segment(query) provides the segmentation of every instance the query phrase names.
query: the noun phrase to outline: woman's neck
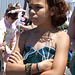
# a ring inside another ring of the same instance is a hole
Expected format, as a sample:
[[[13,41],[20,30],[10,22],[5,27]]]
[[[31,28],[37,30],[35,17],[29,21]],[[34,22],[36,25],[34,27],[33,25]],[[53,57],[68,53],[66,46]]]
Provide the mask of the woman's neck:
[[[43,32],[50,31],[56,28],[51,24],[49,23],[50,24],[46,23],[48,24],[38,25],[37,28],[38,33],[39,32]]]

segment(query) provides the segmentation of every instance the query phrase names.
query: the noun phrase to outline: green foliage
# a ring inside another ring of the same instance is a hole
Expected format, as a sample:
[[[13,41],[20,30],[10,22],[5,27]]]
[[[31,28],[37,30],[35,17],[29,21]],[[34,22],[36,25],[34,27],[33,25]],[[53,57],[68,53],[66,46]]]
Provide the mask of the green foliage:
[[[68,27],[66,23],[63,24],[63,25],[56,27],[62,30],[69,28]]]

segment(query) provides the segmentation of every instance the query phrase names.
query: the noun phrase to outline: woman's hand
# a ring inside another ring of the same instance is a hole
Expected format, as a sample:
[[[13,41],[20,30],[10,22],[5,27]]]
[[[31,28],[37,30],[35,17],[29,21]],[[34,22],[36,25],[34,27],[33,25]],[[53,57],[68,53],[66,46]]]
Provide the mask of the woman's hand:
[[[40,72],[45,72],[43,71],[51,70],[53,62],[53,59],[49,59],[45,60],[41,61],[43,62],[38,63]],[[24,63],[23,64],[23,59],[20,53],[18,52],[14,52],[16,53],[11,53],[11,55],[10,55],[8,60],[9,62],[18,64],[23,65]]]
[[[23,26],[22,24],[17,24],[16,28],[18,29],[20,26],[21,31]]]
[[[45,60],[39,63],[39,70],[41,70],[41,72],[48,71],[46,70],[51,70],[53,63],[53,59],[48,59],[46,60]]]
[[[16,63],[21,65],[24,64],[23,61],[23,59],[21,55],[17,50],[15,53],[11,53],[11,55],[9,55],[9,57],[8,61],[12,63]]]
[[[2,42],[4,43],[0,44],[0,53],[6,52],[6,42]]]

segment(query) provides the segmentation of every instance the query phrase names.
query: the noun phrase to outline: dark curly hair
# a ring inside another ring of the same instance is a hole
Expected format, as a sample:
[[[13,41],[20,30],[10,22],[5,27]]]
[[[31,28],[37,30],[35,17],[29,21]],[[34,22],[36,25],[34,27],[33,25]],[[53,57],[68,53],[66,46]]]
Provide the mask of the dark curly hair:
[[[60,26],[60,25],[64,24],[67,19],[66,14],[66,12],[70,10],[70,8],[69,4],[68,4],[63,0],[44,0],[47,2],[48,6],[49,9],[54,6],[58,9],[54,11],[56,12],[55,13],[51,18],[52,24],[56,27]],[[29,3],[30,0],[25,0]]]
[[[47,0],[47,3],[49,7],[49,9],[54,6],[56,6],[57,10],[55,11],[55,15],[52,16],[51,20],[53,25],[56,26],[56,27],[61,25],[65,23],[64,22],[67,20],[66,13],[69,9],[70,11],[70,6],[63,0]]]

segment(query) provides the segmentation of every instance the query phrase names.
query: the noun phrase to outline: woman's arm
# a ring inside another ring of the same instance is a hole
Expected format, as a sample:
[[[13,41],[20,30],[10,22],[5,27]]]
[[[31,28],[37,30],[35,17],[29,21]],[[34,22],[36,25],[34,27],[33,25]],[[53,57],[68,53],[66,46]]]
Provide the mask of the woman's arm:
[[[9,57],[10,58],[9,61],[7,62],[7,65],[6,65],[6,73],[7,73],[7,75],[25,75],[26,72],[26,70],[25,70],[25,65],[23,64],[23,59],[22,59],[22,56],[20,55],[20,53],[22,54],[23,53],[24,47],[25,46],[25,33],[22,33],[21,36],[17,35],[17,42],[14,50],[10,57]],[[50,60],[46,60],[37,64],[39,65],[39,70],[40,70],[40,72],[42,72],[51,69],[52,66],[52,63],[53,63],[52,61],[54,61],[50,59]],[[38,73],[37,66],[36,66],[36,63],[35,64],[32,64],[32,74]],[[15,52],[18,51],[18,53]],[[21,52],[19,53],[19,52]],[[20,38],[19,37],[20,37]],[[19,44],[18,43],[19,43]],[[51,64],[51,65],[50,65]],[[22,73],[22,74],[21,73]]]
[[[64,31],[62,34],[61,32],[58,38],[57,36],[56,46],[56,50],[55,57],[53,63],[52,69],[44,72],[40,74],[43,75],[63,75],[67,64],[68,55],[69,43],[69,37]]]
[[[21,12],[25,12],[25,10],[23,9],[14,9],[16,10],[12,10],[7,13],[16,13],[17,11],[17,13]]]
[[[20,65],[15,63],[13,64],[9,62],[7,62],[6,67],[6,75],[25,75],[25,66],[24,65]]]
[[[68,29],[68,33],[70,37],[70,48],[75,51],[75,8],[74,10],[71,17]]]
[[[20,25],[20,28],[26,30],[28,30],[33,29],[31,25],[27,26],[25,26],[20,24],[16,26],[18,27]]]
[[[11,75],[9,74],[14,75],[25,75],[26,73],[26,69],[24,64],[23,61],[22,57],[19,52],[16,52],[11,54],[7,63],[6,71],[7,75]],[[40,72],[41,72],[51,69],[53,61],[53,59],[48,59],[50,60],[45,60],[39,63],[38,62]],[[32,65],[32,74],[38,73],[37,64],[35,63],[33,64]]]
[[[17,25],[17,29],[19,25],[20,25],[20,29],[28,30],[38,27],[35,25],[31,25],[27,26],[20,24],[19,24]]]

